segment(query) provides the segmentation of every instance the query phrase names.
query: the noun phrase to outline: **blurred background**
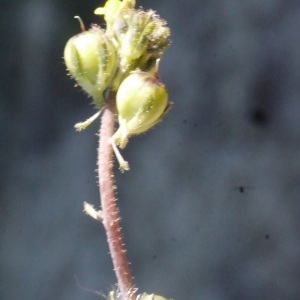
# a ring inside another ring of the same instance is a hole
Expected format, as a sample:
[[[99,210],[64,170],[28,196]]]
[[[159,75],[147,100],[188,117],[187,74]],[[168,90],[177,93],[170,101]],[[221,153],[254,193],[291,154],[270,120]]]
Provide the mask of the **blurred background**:
[[[156,293],[175,300],[300,299],[300,30],[300,2],[296,0],[256,0],[234,1],[199,0],[195,1],[139,0],[136,5],[156,10],[168,23],[171,29],[172,46],[166,51],[160,65],[160,76],[168,89],[173,108],[157,127],[146,134],[131,139],[123,155],[130,162],[131,171],[121,174],[116,165],[116,179],[123,232],[134,281],[140,292]],[[103,5],[105,1],[51,0],[0,0],[0,171],[0,298],[10,300],[21,299],[64,300],[101,299],[100,293],[108,293],[115,281],[103,226],[82,213],[82,204],[85,200],[99,207],[99,197],[95,170],[98,121],[80,134],[73,129],[74,124],[94,114],[92,103],[67,75],[62,57],[65,44],[70,37],[80,32],[79,23],[73,17],[80,14],[87,27],[92,23],[104,24],[103,19],[92,14],[95,8]]]

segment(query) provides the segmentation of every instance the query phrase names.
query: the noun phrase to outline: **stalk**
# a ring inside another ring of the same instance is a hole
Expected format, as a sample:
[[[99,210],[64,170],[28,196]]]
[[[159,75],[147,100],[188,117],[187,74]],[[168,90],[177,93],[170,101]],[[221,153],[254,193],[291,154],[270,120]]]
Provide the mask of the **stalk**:
[[[119,215],[115,195],[115,191],[113,169],[113,152],[110,140],[114,133],[115,113],[115,93],[110,93],[109,99],[102,115],[99,136],[98,161],[98,169],[99,187],[101,210],[101,218],[105,229],[111,257],[115,273],[117,278],[118,288],[121,298],[122,299],[135,300],[136,298],[134,293],[135,291],[133,284],[125,249],[122,240]]]

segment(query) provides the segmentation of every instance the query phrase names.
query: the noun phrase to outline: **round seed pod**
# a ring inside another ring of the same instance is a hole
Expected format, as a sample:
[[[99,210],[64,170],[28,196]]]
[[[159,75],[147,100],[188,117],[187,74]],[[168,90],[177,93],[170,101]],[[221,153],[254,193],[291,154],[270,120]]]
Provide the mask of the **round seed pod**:
[[[135,71],[130,74],[121,84],[116,95],[116,102],[118,114],[119,125],[118,129],[113,137],[115,143],[122,148],[126,146],[129,136],[143,133],[158,123],[171,105],[168,102],[168,95],[165,87],[155,75],[147,72]]]
[[[103,96],[103,92],[110,84],[114,76],[118,63],[117,53],[113,44],[105,34],[106,33],[97,26],[91,26],[93,27],[89,30],[78,34],[71,38],[67,43],[64,50],[64,58],[66,66],[71,76],[75,79],[79,86],[91,96],[96,106],[100,108],[104,105]]]

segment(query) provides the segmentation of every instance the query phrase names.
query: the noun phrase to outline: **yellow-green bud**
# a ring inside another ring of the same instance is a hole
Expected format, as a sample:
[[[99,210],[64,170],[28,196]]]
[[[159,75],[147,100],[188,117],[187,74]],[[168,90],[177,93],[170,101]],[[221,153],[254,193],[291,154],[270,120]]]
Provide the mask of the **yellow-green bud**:
[[[127,13],[128,17],[126,18],[127,24],[121,19],[125,16],[117,16],[115,20],[116,26],[113,26],[116,37],[120,44],[119,53],[121,59],[120,64],[122,72],[124,73],[129,70],[137,68],[144,70],[144,65],[146,65],[148,59],[156,59],[160,58],[163,52],[170,43],[168,38],[170,33],[169,28],[166,27],[166,22],[158,17],[152,10],[146,12],[142,10],[129,10]],[[122,28],[118,28],[123,24]],[[123,32],[125,28],[126,32]]]
[[[142,11],[138,11],[134,14],[130,25],[122,41],[121,46],[121,52],[120,50],[122,56],[121,65],[125,67],[131,64],[132,61],[142,56],[145,51],[147,47],[147,39],[150,35],[154,28],[154,24],[152,23],[147,24],[150,18],[149,14]]]
[[[124,1],[116,0],[107,0],[104,6],[105,7],[99,7],[93,12],[97,15],[104,15],[104,18],[107,24],[107,30],[110,31],[113,23],[116,18],[116,16],[121,14],[128,9],[134,8],[136,0],[122,0]]]
[[[164,85],[152,74],[140,71],[135,71],[130,74],[121,84],[116,96],[116,101],[119,123],[119,127],[113,137],[114,143],[122,148],[126,146],[129,137],[146,131],[159,122],[170,106],[168,102],[168,95]]]
[[[78,34],[71,38],[67,43],[64,50],[64,57],[65,63],[70,74],[82,88],[85,91],[92,97],[94,102],[99,108],[104,105],[103,96],[103,92],[110,84],[114,76],[118,63],[117,53],[113,44],[105,34],[105,32],[95,25],[89,30]]]

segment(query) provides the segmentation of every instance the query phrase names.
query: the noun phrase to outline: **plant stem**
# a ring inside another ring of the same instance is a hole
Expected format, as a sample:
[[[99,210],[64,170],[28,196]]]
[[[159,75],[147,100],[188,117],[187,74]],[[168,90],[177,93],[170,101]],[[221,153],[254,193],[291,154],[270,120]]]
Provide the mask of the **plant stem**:
[[[134,300],[135,298],[134,289],[128,263],[126,256],[126,251],[122,242],[121,229],[119,223],[118,209],[114,192],[113,165],[113,153],[110,139],[114,133],[115,111],[115,93],[111,92],[106,106],[102,115],[99,136],[98,161],[98,173],[100,198],[103,222],[107,237],[107,239],[114,269],[117,279],[119,291],[122,299]]]

